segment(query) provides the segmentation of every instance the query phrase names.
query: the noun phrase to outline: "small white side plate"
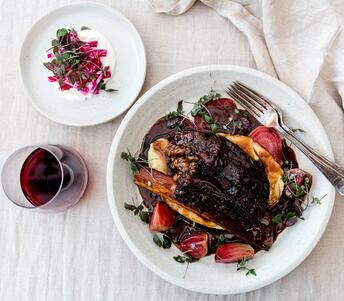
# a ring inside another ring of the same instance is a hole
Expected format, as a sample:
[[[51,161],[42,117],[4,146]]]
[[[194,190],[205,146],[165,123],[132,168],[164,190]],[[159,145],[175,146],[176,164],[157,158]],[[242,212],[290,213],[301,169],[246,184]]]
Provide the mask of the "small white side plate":
[[[20,58],[20,67],[23,84],[28,93],[34,107],[41,113],[53,121],[72,126],[90,126],[106,122],[125,112],[135,100],[139,93],[144,82],[146,71],[146,59],[144,46],[141,38],[135,28],[129,20],[113,8],[93,3],[67,5],[50,12],[35,24],[28,33],[22,46]],[[73,101],[65,99],[57,92],[52,84],[48,82],[47,77],[52,74],[43,66],[43,62],[47,61],[46,50],[50,47],[51,41],[55,36],[57,28],[74,28],[79,30],[83,25],[103,33],[111,43],[116,54],[116,65],[114,74],[107,86],[118,89],[118,92],[109,92],[101,91],[99,95],[85,101]]]

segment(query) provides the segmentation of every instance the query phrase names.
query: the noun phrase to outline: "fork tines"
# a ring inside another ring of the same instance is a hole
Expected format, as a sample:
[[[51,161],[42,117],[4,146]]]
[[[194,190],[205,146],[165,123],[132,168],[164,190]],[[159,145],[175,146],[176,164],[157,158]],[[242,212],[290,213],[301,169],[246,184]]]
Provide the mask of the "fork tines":
[[[260,118],[265,113],[269,110],[274,109],[274,107],[271,102],[261,95],[243,84],[237,81],[236,81],[226,90],[227,94],[236,100],[252,115],[257,118]]]

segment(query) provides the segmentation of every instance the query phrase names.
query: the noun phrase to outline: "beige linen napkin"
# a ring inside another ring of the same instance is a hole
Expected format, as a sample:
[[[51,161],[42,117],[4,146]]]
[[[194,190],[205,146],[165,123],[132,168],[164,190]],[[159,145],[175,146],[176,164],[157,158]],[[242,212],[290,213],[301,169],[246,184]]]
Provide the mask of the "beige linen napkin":
[[[229,19],[247,38],[258,69],[280,79],[298,92],[312,107],[322,122],[330,138],[337,161],[344,166],[344,48],[343,17],[325,0],[313,0],[309,1],[291,0],[276,1],[272,0],[261,0],[262,19],[258,19],[240,4],[230,0],[199,0],[216,11],[222,16]],[[191,8],[197,0],[150,0],[153,10],[174,15],[182,14]]]

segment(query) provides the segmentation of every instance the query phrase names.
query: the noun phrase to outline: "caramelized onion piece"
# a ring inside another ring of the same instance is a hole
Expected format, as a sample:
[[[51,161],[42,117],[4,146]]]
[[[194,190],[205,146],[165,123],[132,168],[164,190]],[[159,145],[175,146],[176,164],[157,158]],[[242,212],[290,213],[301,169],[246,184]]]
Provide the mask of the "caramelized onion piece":
[[[215,261],[218,263],[229,263],[236,262],[244,258],[245,256],[247,259],[251,259],[254,257],[255,253],[254,249],[248,244],[242,243],[227,243],[219,246],[216,251],[215,257]]]

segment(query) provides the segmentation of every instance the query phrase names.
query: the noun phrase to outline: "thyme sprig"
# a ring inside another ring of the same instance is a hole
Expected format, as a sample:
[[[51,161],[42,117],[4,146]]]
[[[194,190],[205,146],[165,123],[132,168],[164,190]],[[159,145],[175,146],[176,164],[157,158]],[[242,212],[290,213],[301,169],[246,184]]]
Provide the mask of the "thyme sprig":
[[[153,240],[155,244],[159,247],[166,249],[171,247],[172,243],[171,239],[169,238],[165,235],[164,234],[162,240],[156,232],[153,237]]]
[[[237,271],[243,270],[241,271],[246,271],[246,276],[250,275],[257,276],[256,272],[254,268],[251,268],[247,267],[247,263],[248,259],[245,255],[239,262],[238,260],[237,267]]]
[[[128,161],[130,163],[130,167],[131,169],[134,173],[139,171],[141,166],[140,165],[134,156],[132,156],[129,150],[126,152],[122,152],[121,154],[121,158],[124,160]]]
[[[176,255],[178,256],[174,256],[173,258],[176,262],[181,263],[192,263],[198,261],[198,259],[193,258],[183,255]]]
[[[143,222],[148,223],[149,223],[150,219],[150,216],[148,210],[145,210],[145,207],[143,206],[143,202],[138,206],[133,205],[135,204],[130,204],[125,202],[124,204],[124,208],[128,210],[133,211],[134,215],[139,215],[140,218]]]

